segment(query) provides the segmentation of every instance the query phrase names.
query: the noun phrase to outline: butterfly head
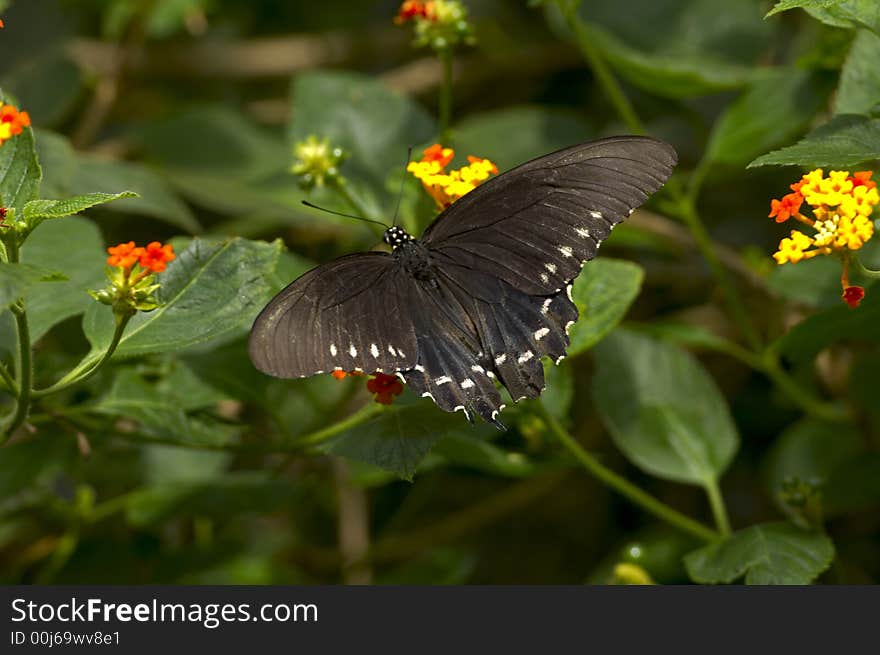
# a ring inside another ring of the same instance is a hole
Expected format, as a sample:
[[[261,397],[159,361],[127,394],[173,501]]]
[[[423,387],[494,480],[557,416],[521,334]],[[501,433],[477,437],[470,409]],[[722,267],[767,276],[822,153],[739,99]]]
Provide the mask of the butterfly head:
[[[403,228],[396,226],[392,226],[387,229],[383,235],[383,241],[395,249],[402,244],[409,241],[413,241],[414,237],[408,233]]]

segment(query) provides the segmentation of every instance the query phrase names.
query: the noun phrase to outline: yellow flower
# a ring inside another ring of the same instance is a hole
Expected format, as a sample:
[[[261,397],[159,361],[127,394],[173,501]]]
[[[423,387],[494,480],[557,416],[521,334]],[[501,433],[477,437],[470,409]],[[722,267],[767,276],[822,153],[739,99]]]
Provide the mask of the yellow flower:
[[[779,265],[789,262],[796,263],[802,260],[819,253],[812,250],[812,254],[805,252],[805,249],[813,245],[813,240],[801,232],[792,230],[790,238],[785,238],[780,242],[778,251],[773,256]]]
[[[435,201],[439,209],[444,209],[456,200],[471,191],[498,171],[497,166],[488,159],[468,157],[469,165],[446,173],[445,167],[453,159],[454,151],[436,144],[424,151],[423,159],[418,162],[411,162],[406,169],[422,182],[423,186]]]
[[[341,148],[330,145],[328,138],[319,139],[316,135],[309,135],[306,139],[295,144],[293,150],[295,161],[291,166],[290,171],[299,177],[301,185],[307,188],[323,186],[327,182],[342,180],[338,168],[347,155]]]

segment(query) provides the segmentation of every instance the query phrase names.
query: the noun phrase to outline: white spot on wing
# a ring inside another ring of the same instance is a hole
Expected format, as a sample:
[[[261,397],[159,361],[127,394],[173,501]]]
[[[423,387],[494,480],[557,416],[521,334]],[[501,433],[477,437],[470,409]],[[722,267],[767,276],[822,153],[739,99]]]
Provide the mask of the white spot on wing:
[[[397,355],[397,353],[394,348],[390,343],[387,348],[389,353],[393,356],[396,357]]]
[[[373,342],[370,346],[370,351],[372,355],[375,359],[379,357],[379,351],[377,345]]]
[[[462,380],[460,385],[462,389],[468,389],[474,387],[474,383],[471,379],[465,378],[467,379]]]
[[[558,365],[565,359],[565,355],[562,355],[556,359],[555,364]]]
[[[507,355],[502,353],[494,358],[495,364],[499,365],[503,364],[506,360]]]
[[[475,372],[483,373],[484,371],[483,367],[479,365],[473,365],[471,368],[472,371]]]
[[[331,356],[335,357],[337,354],[337,349],[335,345],[336,344],[330,344],[329,348]]]
[[[528,350],[523,353],[517,360],[518,364],[522,364],[532,359],[533,355],[532,351]]]
[[[600,219],[604,217],[602,216],[601,212],[595,211],[591,211],[590,214],[593,218]]]
[[[544,264],[544,266],[551,274],[555,274],[557,271],[557,266],[554,264],[549,262]]]
[[[354,343],[350,344],[349,353],[351,357],[356,357],[358,352],[354,344],[352,344]]]
[[[431,399],[431,400],[436,402],[434,396],[429,392],[423,392],[421,395],[421,397],[426,397]]]
[[[549,311],[549,308],[552,303],[553,299],[554,298],[546,298],[542,305],[541,312],[541,313],[546,315]]]
[[[588,238],[590,237],[590,233],[588,229],[578,227],[575,231],[580,237],[584,238]]]
[[[628,210],[628,216],[630,216],[634,213],[635,209],[635,208]]]
[[[570,301],[573,301],[572,294],[572,285],[570,284],[566,286],[566,292],[567,296]]]
[[[419,365],[415,365],[413,369],[419,372],[424,372],[425,370],[425,368],[423,366]]]
[[[573,249],[568,246],[561,245],[557,247],[559,251],[564,257],[573,257]]]
[[[576,322],[572,321],[568,321],[565,326],[565,330],[566,334],[568,334],[571,327]]]
[[[442,385],[451,382],[451,378],[448,376],[442,376],[435,379],[434,382],[435,385]]]
[[[540,340],[549,333],[549,329],[547,328],[541,328],[534,333],[534,337],[536,340]]]
[[[496,378],[495,374],[491,371],[486,371],[486,374],[488,378],[494,379]]]
[[[549,283],[549,276],[545,273],[541,273],[540,275],[541,281],[545,284]]]

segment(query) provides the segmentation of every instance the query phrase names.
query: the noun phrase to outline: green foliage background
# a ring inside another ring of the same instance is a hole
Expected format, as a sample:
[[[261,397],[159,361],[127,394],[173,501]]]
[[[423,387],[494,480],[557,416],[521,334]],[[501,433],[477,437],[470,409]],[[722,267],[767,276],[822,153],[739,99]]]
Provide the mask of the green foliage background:
[[[244,345],[253,317],[272,295],[310,266],[377,243],[374,227],[305,209],[300,199],[384,219],[393,214],[406,148],[436,142],[442,66],[429,50],[412,48],[410,30],[392,25],[398,2],[178,0],[18,0],[5,12],[0,41],[0,87],[33,117],[35,128],[0,147],[1,201],[33,224],[19,263],[0,262],[1,307],[25,299],[33,342],[37,390],[98,362],[114,336],[113,314],[85,293],[102,285],[106,245],[171,239],[179,256],[162,277],[162,308],[132,318],[110,363],[83,383],[36,398],[28,422],[0,447],[0,581],[74,583],[624,583],[614,565],[635,562],[658,583],[872,583],[880,579],[880,350],[880,288],[869,287],[861,307],[852,311],[840,301],[840,265],[825,258],[777,268],[770,256],[784,231],[767,217],[769,203],[811,166],[873,169],[880,154],[880,16],[872,0],[782,2],[766,20],[773,3],[756,0],[467,1],[478,43],[455,51],[451,138],[459,163],[469,154],[491,158],[503,170],[551,150],[599,136],[643,130],[676,145],[682,163],[666,189],[616,231],[574,285],[580,315],[566,362],[550,367],[543,397],[505,410],[506,433],[467,423],[406,392],[389,410],[372,403],[360,379],[275,381],[253,370]],[[315,133],[346,149],[346,195],[325,187],[305,192],[289,172],[293,143]],[[400,217],[416,232],[434,218],[432,204],[412,178],[405,184]],[[12,371],[18,356],[12,311],[0,312],[0,359]],[[879,238],[860,251],[864,266],[880,269]],[[12,412],[13,395],[0,391],[0,412]],[[95,207],[127,189],[138,194]]]

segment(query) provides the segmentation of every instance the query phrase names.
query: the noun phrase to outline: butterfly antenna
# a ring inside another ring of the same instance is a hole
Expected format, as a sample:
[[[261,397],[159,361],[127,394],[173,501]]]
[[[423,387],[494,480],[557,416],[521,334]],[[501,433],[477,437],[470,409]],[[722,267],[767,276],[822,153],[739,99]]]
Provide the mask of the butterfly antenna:
[[[406,175],[408,164],[410,163],[413,146],[410,145],[407,149],[407,156],[400,187],[392,224],[396,225],[398,214],[400,207],[406,179]]]
[[[321,207],[305,200],[301,200],[303,205],[338,216],[374,223],[387,228],[391,227],[380,221],[363,217],[353,215]]]

